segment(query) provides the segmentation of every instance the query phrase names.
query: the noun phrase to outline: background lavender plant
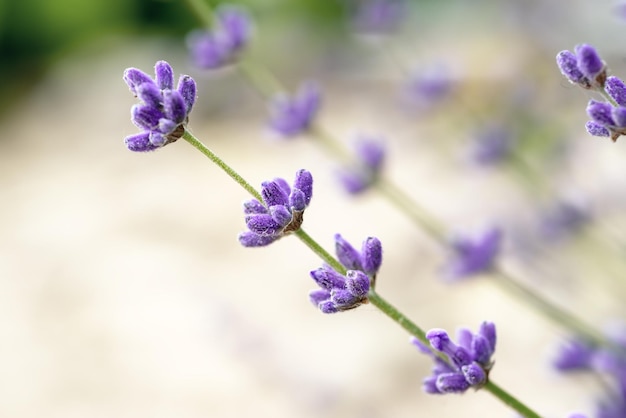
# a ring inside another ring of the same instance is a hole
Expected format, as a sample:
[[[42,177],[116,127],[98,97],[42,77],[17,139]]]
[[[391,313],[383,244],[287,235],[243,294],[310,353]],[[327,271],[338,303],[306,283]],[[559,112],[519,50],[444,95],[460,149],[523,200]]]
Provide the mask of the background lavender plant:
[[[278,416],[410,416],[507,415],[511,412],[482,392],[443,399],[422,394],[419,388],[431,365],[405,344],[406,336],[368,306],[329,319],[305,301],[312,282],[306,273],[320,261],[289,239],[258,251],[242,250],[234,237],[242,229],[240,203],[249,198],[181,141],[145,156],[126,152],[120,139],[137,131],[128,121],[128,110],[135,101],[120,81],[121,70],[131,65],[149,71],[156,60],[167,59],[179,73],[193,74],[202,88],[189,127],[255,183],[307,167],[316,173],[316,198],[307,212],[306,226],[329,248],[338,229],[347,237],[379,236],[385,244],[385,262],[377,285],[408,314],[428,326],[451,330],[490,319],[498,324],[499,340],[493,377],[550,416],[561,417],[578,410],[592,417],[601,393],[590,376],[563,376],[549,371],[546,347],[561,335],[559,330],[498,294],[486,282],[470,282],[458,288],[438,284],[436,273],[446,256],[373,193],[350,201],[337,186],[332,163],[308,142],[276,143],[263,139],[267,108],[233,71],[209,75],[188,67],[183,35],[197,25],[178,3],[127,4],[102,6],[92,17],[121,10],[168,24],[165,32],[152,23],[150,36],[93,38],[82,33],[83,46],[55,58],[38,72],[17,71],[25,78],[2,77],[17,89],[2,117],[3,225],[1,269],[4,383],[0,412],[8,416],[127,415],[156,416],[173,412],[187,416],[250,416],[257,410],[271,410]],[[544,117],[531,125],[537,140],[525,148],[516,148],[555,189],[576,184],[589,196],[595,213],[590,229],[624,243],[622,141],[594,140],[584,131],[585,105],[593,96],[565,82],[554,65],[554,54],[582,42],[594,43],[615,76],[624,77],[618,39],[624,25],[597,5],[574,4],[555,20],[548,11],[561,3],[526,4],[477,2],[469,9],[457,2],[443,7],[411,5],[400,29],[390,41],[407,66],[447,55],[455,68],[464,68],[460,91],[489,118],[493,104],[505,103],[523,78],[537,87],[527,106]],[[399,99],[407,79],[382,51],[376,52],[349,34],[343,7],[304,0],[300,5],[248,3],[256,25],[250,53],[268,63],[289,87],[311,76],[323,83],[325,97],[320,120],[347,142],[355,130],[384,134],[388,148],[385,172],[449,226],[463,226],[495,217],[512,230],[534,217],[537,201],[513,186],[503,172],[468,170],[456,155],[473,122],[465,105],[452,103],[427,119]],[[503,261],[522,271],[524,280],[545,290],[556,302],[578,307],[592,323],[623,315],[622,297],[599,286],[606,266],[617,279],[623,270],[619,260],[591,245],[584,235],[574,234],[556,247],[542,247],[534,259],[553,267],[552,275],[538,275],[508,250]],[[64,24],[37,25],[50,7],[68,8],[67,3],[45,7],[28,2],[28,32],[3,38],[3,69],[17,61],[15,50],[32,53],[32,43],[58,40],[79,26]],[[569,153],[557,163],[550,159],[549,145],[566,139]],[[3,16],[3,24],[14,20],[18,1]],[[306,55],[285,57],[284,50],[305,50]],[[510,31],[516,25],[533,28],[532,33]],[[248,403],[233,402],[235,394],[245,394]],[[557,135],[545,137],[540,128],[550,127]],[[49,13],[70,22],[73,14]],[[11,54],[5,45],[21,40]],[[19,24],[2,25],[15,34]]]

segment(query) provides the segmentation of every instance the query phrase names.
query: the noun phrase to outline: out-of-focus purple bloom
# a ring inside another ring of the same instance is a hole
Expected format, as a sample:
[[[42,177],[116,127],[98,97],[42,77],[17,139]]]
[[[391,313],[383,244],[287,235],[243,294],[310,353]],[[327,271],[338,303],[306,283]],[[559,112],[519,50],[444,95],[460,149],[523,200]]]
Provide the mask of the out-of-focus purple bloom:
[[[429,341],[433,349],[446,355],[448,362],[435,355],[417,339],[413,337],[411,341],[421,352],[431,355],[435,362],[432,375],[424,379],[423,388],[426,393],[436,394],[453,393],[461,393],[472,387],[477,389],[481,387],[487,382],[489,373],[493,365],[491,358],[495,351],[496,341],[496,334],[495,325],[490,322],[482,322],[478,332],[474,334],[469,329],[463,328],[458,331],[457,336],[458,344],[453,343],[445,330],[439,329],[432,329],[426,333],[426,337]]]
[[[361,251],[357,250],[339,234],[335,234],[335,248],[338,260],[347,270],[345,277],[326,264],[309,273],[320,288],[310,292],[309,297],[312,303],[324,313],[334,313],[352,309],[368,301],[367,297],[370,287],[370,280],[374,281],[377,273],[382,263],[382,245],[376,237],[369,237],[363,242]]]
[[[139,152],[151,151],[178,140],[183,134],[188,121],[188,117],[196,98],[196,83],[189,75],[181,75],[176,89],[174,89],[174,77],[172,68],[166,61],[158,61],[155,66],[155,78],[153,79],[141,70],[134,68],[129,68],[125,70],[123,77],[131,92],[143,102],[131,107],[131,120],[143,132],[125,137],[125,144],[129,150]]]
[[[262,194],[263,202],[254,199],[244,202],[244,211],[246,224],[249,230],[239,234],[239,242],[246,247],[256,247],[268,245],[280,238],[299,229],[303,221],[303,215],[305,208],[309,205],[312,195],[313,178],[307,170],[299,170],[296,175],[292,188],[283,178],[277,178],[272,181],[262,182]]]
[[[356,31],[366,33],[382,33],[389,32],[396,28],[405,13],[405,6],[401,0],[359,0],[353,19],[353,25]]]
[[[366,137],[359,137],[355,143],[354,147],[357,163],[350,167],[345,167],[338,172],[338,176],[341,183],[346,191],[351,194],[357,194],[364,191],[376,182],[382,169],[383,162],[385,157],[385,149],[382,141],[376,138]]]
[[[552,240],[557,240],[581,228],[590,221],[591,217],[590,207],[581,199],[570,198],[558,200],[543,216],[540,223],[541,234],[544,238]]]
[[[596,348],[590,344],[585,340],[578,338],[574,338],[565,342],[560,346],[557,354],[553,360],[553,365],[556,369],[561,371],[582,370],[589,369],[591,366],[591,362]]]
[[[251,30],[251,25],[249,16],[243,9],[229,5],[220,7],[216,13],[216,21],[215,28],[211,31],[202,31],[198,30],[190,33],[187,38],[187,44],[190,51],[191,60],[196,67],[203,69],[215,69],[231,63],[236,59],[236,57],[246,45],[249,39]]]
[[[454,82],[449,69],[442,64],[435,64],[428,67],[421,69],[413,74],[410,79],[407,87],[407,91],[410,101],[422,108],[429,108],[440,102],[450,95],[454,87]]]
[[[470,148],[470,156],[472,160],[481,165],[488,166],[496,164],[509,156],[512,151],[514,143],[514,136],[510,129],[500,124],[490,124],[478,133],[475,137]]]
[[[270,128],[282,137],[293,137],[307,130],[310,126],[319,108],[321,100],[321,96],[319,88],[315,83],[309,82],[302,85],[294,96],[290,97],[283,94],[276,96],[271,103],[271,113]]]
[[[571,82],[587,89],[594,89],[598,90],[604,87],[606,76],[606,67],[596,50],[592,46],[585,44],[580,44],[575,47],[574,53],[566,50],[559,52],[556,57],[557,65],[564,76]]]
[[[570,418],[587,418],[587,416],[583,414],[577,413],[573,413],[575,414],[571,414],[567,417]]]
[[[492,227],[485,230],[474,236],[458,235],[451,240],[451,244],[453,252],[452,256],[444,268],[444,276],[449,279],[460,279],[484,272],[491,268],[500,249],[502,234],[499,228]]]

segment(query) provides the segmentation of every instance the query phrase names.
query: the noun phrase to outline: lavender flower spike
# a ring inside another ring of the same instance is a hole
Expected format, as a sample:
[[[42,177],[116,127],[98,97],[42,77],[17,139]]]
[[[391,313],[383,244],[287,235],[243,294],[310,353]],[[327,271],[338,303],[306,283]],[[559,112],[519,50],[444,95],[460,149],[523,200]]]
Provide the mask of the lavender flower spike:
[[[250,36],[251,28],[250,18],[246,12],[240,7],[230,6],[221,6],[216,12],[216,24],[213,31],[193,31],[187,37],[187,45],[190,51],[191,60],[196,67],[203,69],[215,69],[232,63],[247,43]]]
[[[410,340],[421,352],[432,356],[435,362],[433,369],[433,375],[424,379],[423,386],[425,392],[434,394],[453,393],[461,393],[472,387],[477,389],[481,387],[487,382],[489,373],[493,365],[491,358],[495,350],[496,339],[495,326],[492,322],[484,322],[476,334],[465,328],[459,330],[457,337],[458,344],[452,342],[446,331],[439,329],[434,329],[427,332],[426,337],[430,342],[432,348],[446,355],[448,362],[436,355],[415,338]]]
[[[293,97],[282,95],[276,97],[271,104],[271,113],[270,128],[279,135],[285,138],[293,137],[307,130],[310,126],[319,108],[321,99],[319,88],[315,83],[309,82],[302,85]]]
[[[371,285],[382,263],[382,245],[376,237],[368,237],[363,243],[361,251],[357,250],[339,234],[335,234],[335,247],[338,260],[347,270],[345,276],[336,271],[327,264],[309,273],[320,288],[310,292],[309,297],[312,303],[324,313],[335,313],[356,308],[360,305],[368,302],[367,296]]]
[[[351,167],[346,167],[338,172],[338,177],[345,190],[351,194],[357,194],[366,190],[374,184],[378,178],[380,174],[385,156],[385,149],[381,140],[369,137],[359,137],[355,143],[355,151],[357,163]]]
[[[245,221],[249,230],[241,233],[239,237],[240,243],[246,247],[258,247],[268,245],[280,238],[299,229],[303,221],[303,215],[305,208],[309,205],[312,195],[312,189],[313,179],[311,173],[303,169],[297,172],[293,188],[283,179],[279,178],[262,183],[262,193],[263,203],[255,199],[244,202]]]
[[[474,237],[460,236],[454,237],[451,243],[453,251],[453,255],[444,269],[444,276],[449,279],[458,279],[468,277],[489,270],[492,266],[500,248],[502,234],[500,229],[492,227]]]
[[[155,75],[154,79],[142,71],[135,68],[129,68],[125,70],[123,78],[132,93],[143,102],[131,107],[131,120],[143,132],[125,137],[125,144],[129,150],[139,152],[151,151],[178,140],[183,134],[188,121],[188,117],[196,98],[196,83],[190,76],[181,75],[176,89],[174,89],[174,77],[172,68],[166,61],[158,61],[155,66]]]

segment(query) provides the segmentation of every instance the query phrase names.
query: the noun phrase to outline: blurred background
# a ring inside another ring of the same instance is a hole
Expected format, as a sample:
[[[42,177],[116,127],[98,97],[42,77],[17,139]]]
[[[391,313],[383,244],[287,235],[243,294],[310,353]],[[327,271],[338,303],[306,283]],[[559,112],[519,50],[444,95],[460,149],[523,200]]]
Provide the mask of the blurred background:
[[[308,292],[316,286],[307,274],[321,262],[293,236],[265,248],[243,249],[235,239],[244,226],[240,204],[249,196],[183,141],[148,155],[127,152],[122,138],[137,131],[128,118],[134,99],[121,79],[124,69],[133,66],[149,72],[160,58],[198,81],[198,100],[189,125],[193,133],[254,185],[278,176],[291,180],[297,169],[306,168],[315,176],[314,197],[303,224],[308,233],[330,250],[337,231],[357,247],[366,236],[380,237],[385,253],[377,290],[424,329],[469,327],[475,331],[483,320],[495,321],[500,336],[491,378],[547,417],[563,417],[574,410],[591,414],[602,387],[590,375],[559,375],[548,367],[557,342],[567,333],[493,285],[488,275],[450,285],[438,277],[448,254],[374,191],[353,198],[342,191],[334,175],[338,166],[307,137],[281,142],[267,132],[267,104],[233,67],[211,72],[195,69],[188,60],[184,36],[202,22],[184,1],[146,0],[0,0],[0,196],[0,416],[5,417],[282,417],[514,417],[514,413],[489,394],[481,391],[460,396],[435,396],[422,394],[421,380],[430,374],[431,362],[408,343],[408,335],[370,305],[338,315],[323,315],[308,302]],[[617,2],[559,1],[403,1],[401,14],[381,27],[364,25],[356,17],[361,4],[356,0],[252,0],[236,2],[247,7],[256,24],[247,55],[271,69],[290,90],[307,78],[322,84],[325,98],[318,122],[348,147],[358,134],[383,138],[389,151],[384,173],[453,233],[499,223],[506,232],[502,266],[541,294],[600,328],[624,318],[624,190],[626,174],[624,142],[590,137],[584,130],[586,101],[593,95],[567,83],[555,66],[555,54],[582,42],[594,45],[615,75],[626,75],[623,35],[626,18]]]

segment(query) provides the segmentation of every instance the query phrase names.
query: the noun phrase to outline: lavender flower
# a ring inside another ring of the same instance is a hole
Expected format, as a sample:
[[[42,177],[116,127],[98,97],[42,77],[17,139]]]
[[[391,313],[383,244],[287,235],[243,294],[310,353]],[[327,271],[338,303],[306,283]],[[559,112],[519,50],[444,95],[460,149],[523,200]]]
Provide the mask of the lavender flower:
[[[361,251],[357,250],[339,234],[335,234],[335,248],[338,260],[348,270],[344,276],[326,264],[309,273],[320,288],[310,292],[309,297],[312,303],[324,313],[334,313],[353,309],[364,303],[368,302],[367,295],[370,289],[370,279],[373,284],[382,262],[382,245],[376,237],[369,237],[363,242]]]
[[[312,190],[313,180],[311,174],[303,169],[297,172],[294,183],[292,188],[283,178],[277,178],[272,181],[262,182],[262,193],[263,203],[255,199],[244,202],[245,221],[249,230],[241,233],[238,238],[241,244],[246,247],[256,247],[265,246],[290,233],[299,229],[303,221],[303,214],[305,209],[309,204],[312,197]]]
[[[590,100],[586,109],[588,116],[592,119],[586,123],[587,131],[594,136],[610,136],[614,143],[621,135],[626,135],[626,106],[617,105],[617,107],[607,102],[601,102],[594,100]],[[622,100],[623,93],[616,90],[611,90],[610,96]]]
[[[271,118],[270,125],[271,129],[283,137],[293,137],[307,130],[316,114],[320,105],[321,96],[318,86],[311,81],[302,85],[293,97],[282,95],[275,97],[271,105]]]
[[[487,382],[489,373],[493,365],[491,358],[495,350],[496,340],[496,334],[495,325],[490,322],[483,322],[480,327],[478,333],[474,334],[468,329],[464,328],[460,329],[457,334],[458,345],[451,341],[446,331],[439,329],[432,329],[425,334],[433,349],[446,355],[448,362],[436,355],[427,347],[422,344],[417,338],[413,337],[410,341],[423,353],[431,355],[435,362],[431,376],[424,379],[423,384],[424,391],[431,394],[460,393],[464,392],[471,387],[478,389]]]
[[[578,230],[590,221],[591,215],[589,208],[583,200],[567,199],[560,199],[545,213],[541,220],[540,226],[542,236],[551,240],[557,240],[574,231]]]
[[[354,16],[353,23],[355,29],[360,32],[369,33],[381,33],[388,32],[394,29],[402,17],[404,12],[404,6],[400,0],[364,0],[359,2]]]
[[[556,57],[557,64],[562,74],[572,83],[577,84],[586,89],[600,89],[604,86],[606,78],[606,66],[599,56],[596,50],[592,46],[585,44],[580,44],[575,47],[574,53],[566,50],[559,52]]]
[[[514,141],[514,137],[510,129],[500,124],[493,124],[484,127],[475,137],[470,149],[470,155],[471,159],[480,165],[485,166],[489,166],[497,163],[503,160],[510,155],[513,149]]]
[[[501,238],[502,234],[500,229],[494,227],[488,229],[473,237],[460,235],[453,238],[451,244],[454,253],[444,269],[445,276],[450,279],[458,279],[468,277],[489,270],[492,266],[497,255],[500,249]]]
[[[216,12],[216,27],[211,31],[194,31],[189,34],[187,38],[187,44],[190,51],[191,59],[195,66],[202,69],[215,69],[231,63],[235,60],[237,56],[247,43],[251,32],[251,23],[248,15],[243,9],[229,5],[220,7]]]
[[[415,72],[411,77],[407,89],[408,96],[411,101],[422,108],[428,108],[440,102],[450,94],[453,89],[453,80],[448,68],[440,63],[422,69]]]
[[[591,368],[591,363],[595,349],[595,347],[585,340],[580,338],[572,338],[561,345],[557,354],[553,360],[553,366],[558,370],[563,371],[582,370]]]
[[[351,194],[357,194],[364,191],[374,184],[378,178],[381,170],[385,155],[385,150],[381,141],[377,139],[368,137],[361,137],[355,142],[354,147],[357,163],[351,167],[346,167],[338,172],[338,176],[341,183],[346,191]]]
[[[134,124],[143,130],[141,133],[125,137],[125,143],[129,150],[140,152],[151,151],[176,141],[183,135],[188,120],[188,116],[196,99],[196,83],[189,75],[181,75],[176,89],[174,89],[174,79],[172,67],[166,61],[158,61],[155,66],[155,80],[137,68],[129,68],[125,70],[123,77],[131,92],[143,102],[131,107],[131,119]]]

